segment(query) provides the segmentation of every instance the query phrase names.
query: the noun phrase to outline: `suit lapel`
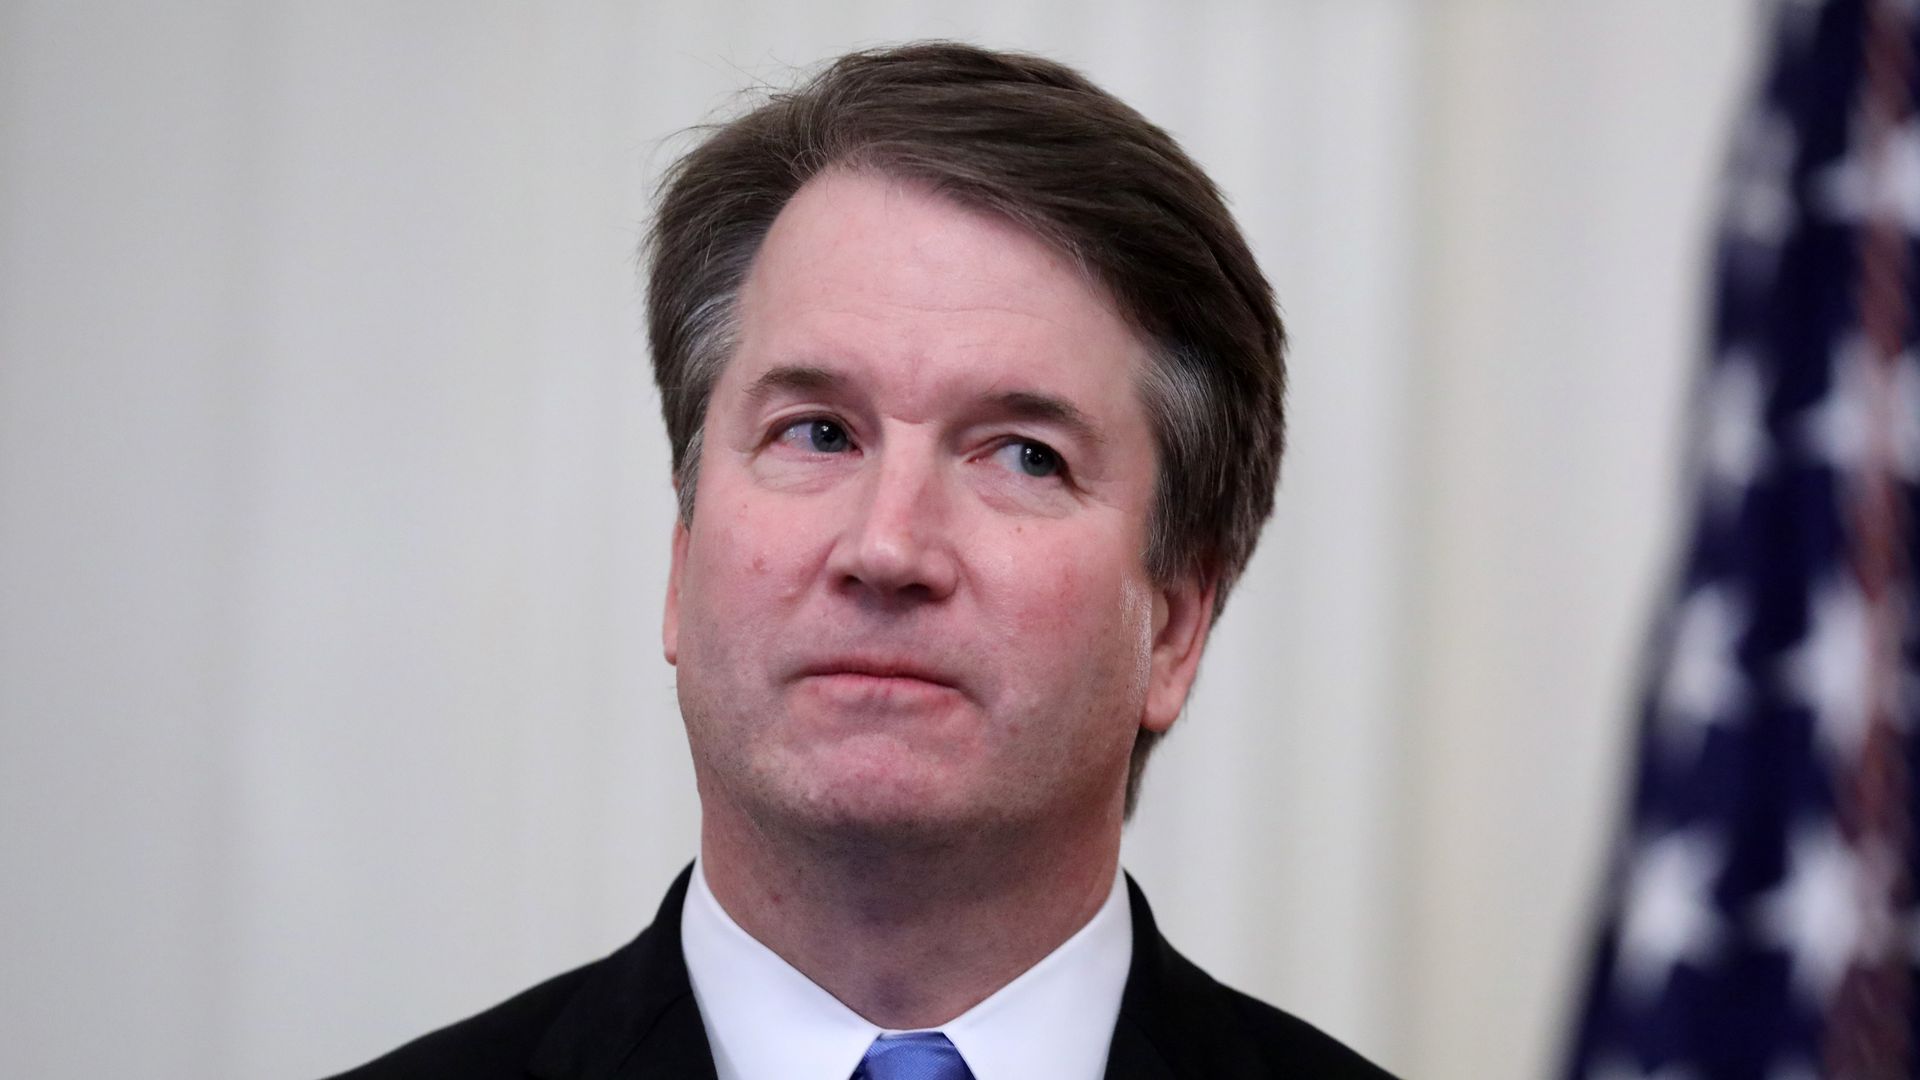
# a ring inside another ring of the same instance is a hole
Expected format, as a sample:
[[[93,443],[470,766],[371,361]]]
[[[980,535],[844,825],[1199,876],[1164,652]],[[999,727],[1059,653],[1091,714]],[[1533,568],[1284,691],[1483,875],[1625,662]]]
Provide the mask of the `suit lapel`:
[[[1178,1076],[1143,1030],[1131,1022],[1124,1012],[1117,1022],[1114,1037],[1110,1047],[1105,1075],[1106,1080],[1174,1080]]]
[[[691,875],[691,866],[673,882],[652,924],[633,941],[600,963],[546,1033],[528,1068],[533,1076],[549,1080],[714,1080],[715,1073],[703,1023],[691,990],[680,939],[681,914]]]

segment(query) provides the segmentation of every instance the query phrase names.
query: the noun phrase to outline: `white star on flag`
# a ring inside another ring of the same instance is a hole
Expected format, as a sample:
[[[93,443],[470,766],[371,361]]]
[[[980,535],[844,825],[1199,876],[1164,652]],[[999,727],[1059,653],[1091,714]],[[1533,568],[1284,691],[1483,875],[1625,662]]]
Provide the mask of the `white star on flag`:
[[[1857,149],[1817,177],[1816,198],[1821,210],[1836,223],[1855,224],[1872,219],[1892,218],[1910,233],[1920,233],[1920,127],[1911,121],[1901,124],[1886,140],[1884,157],[1873,162],[1874,150],[1869,140],[1855,136],[1849,141]],[[1863,121],[1855,120],[1856,130]]]
[[[1640,845],[1629,868],[1622,903],[1618,976],[1621,993],[1642,1004],[1663,992],[1674,969],[1682,963],[1698,966],[1709,958],[1719,937],[1719,921],[1710,893],[1723,862],[1719,844],[1706,829],[1671,833]]]
[[[1767,443],[1764,414],[1764,394],[1757,366],[1749,350],[1730,351],[1717,365],[1705,391],[1703,421],[1699,451],[1708,485],[1708,497],[1718,512],[1737,507],[1764,465]]]
[[[1862,592],[1845,573],[1824,579],[1812,600],[1808,635],[1785,659],[1786,686],[1796,701],[1813,711],[1816,736],[1837,766],[1851,767],[1863,749],[1871,714],[1869,696],[1869,615]]]
[[[1790,173],[1799,143],[1790,119],[1774,111],[1754,116],[1743,125],[1735,141],[1725,195],[1723,220],[1729,233],[1758,249],[1777,251],[1795,225],[1797,212],[1789,187]]]
[[[1880,405],[1887,405],[1884,414],[1891,427],[1892,470],[1900,478],[1910,482],[1920,479],[1920,368],[1912,352],[1904,352],[1895,360],[1889,404],[1881,401],[1883,393],[1872,367],[1877,362],[1866,339],[1855,335],[1837,350],[1831,383],[1820,403],[1808,411],[1801,423],[1802,435],[1819,460],[1846,476],[1858,476],[1864,468],[1873,449],[1870,439]]]
[[[1773,943],[1788,953],[1795,985],[1812,1006],[1825,1009],[1848,969],[1856,962],[1874,963],[1895,943],[1895,925],[1886,900],[1890,894],[1891,864],[1884,851],[1856,853],[1830,824],[1798,827],[1790,841],[1788,875],[1779,887],[1758,902],[1758,925]]]
[[[1697,754],[1711,727],[1730,718],[1741,699],[1743,682],[1736,651],[1748,617],[1726,585],[1709,585],[1696,589],[1679,608],[1659,695],[1658,721],[1672,753],[1685,763]]]

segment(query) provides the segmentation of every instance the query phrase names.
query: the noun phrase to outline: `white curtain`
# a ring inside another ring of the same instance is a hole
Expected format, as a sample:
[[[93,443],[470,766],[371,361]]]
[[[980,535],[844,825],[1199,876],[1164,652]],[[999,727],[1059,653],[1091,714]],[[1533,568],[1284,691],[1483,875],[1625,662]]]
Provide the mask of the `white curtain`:
[[[665,451],[640,332],[633,257],[654,175],[737,90],[855,46],[935,35],[1043,51],[1075,63],[1178,135],[1229,192],[1282,298],[1293,337],[1292,443],[1277,516],[1213,643],[1189,714],[1157,759],[1125,852],[1176,943],[1223,979],[1302,1014],[1410,1077],[1515,1080],[1547,1074],[1579,961],[1624,750],[1640,632],[1665,566],[1716,168],[1756,46],[1750,3],[1105,2],[289,3],[15,3],[0,6],[0,922],[0,1073],[11,1076],[301,1077],[342,1068],[625,941],[693,850],[698,809],[657,632],[671,514]]]

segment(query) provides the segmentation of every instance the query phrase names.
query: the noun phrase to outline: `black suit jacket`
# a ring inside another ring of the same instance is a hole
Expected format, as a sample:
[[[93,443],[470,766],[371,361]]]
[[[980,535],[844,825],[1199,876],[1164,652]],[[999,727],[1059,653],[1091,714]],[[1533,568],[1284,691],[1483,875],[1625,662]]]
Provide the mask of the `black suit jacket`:
[[[478,1015],[421,1038],[335,1080],[528,1080],[712,1080],[716,1072],[684,963],[679,930],[690,870],[675,880],[650,928],[606,958],[556,977]],[[1143,894],[1128,878],[1134,938],[1132,962],[1109,1054],[1107,1080],[1231,1080],[1286,1077],[1301,1080],[1393,1080],[1389,1075],[1306,1023],[1218,983],[1172,949],[1158,932]]]

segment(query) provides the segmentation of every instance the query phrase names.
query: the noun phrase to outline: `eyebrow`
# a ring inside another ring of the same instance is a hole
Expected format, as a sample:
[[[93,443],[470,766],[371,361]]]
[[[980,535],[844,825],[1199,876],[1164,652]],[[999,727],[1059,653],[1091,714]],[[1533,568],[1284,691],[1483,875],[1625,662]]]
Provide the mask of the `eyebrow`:
[[[1018,419],[1051,424],[1064,429],[1077,440],[1096,446],[1102,445],[1106,442],[1089,416],[1079,408],[1060,398],[1036,392],[1014,390],[991,395],[986,400],[987,410]]]
[[[987,395],[979,401],[978,412],[1058,426],[1080,441],[1096,446],[1104,445],[1106,441],[1088,414],[1068,401],[1052,395],[1026,390],[1009,390]],[[775,366],[758,377],[745,390],[746,399],[757,407],[781,393],[830,393],[844,388],[848,381],[846,377],[825,367],[800,364]]]
[[[782,365],[771,368],[746,388],[745,395],[749,402],[757,406],[782,392],[819,393],[838,389],[846,383],[844,377],[826,368],[807,365]]]

